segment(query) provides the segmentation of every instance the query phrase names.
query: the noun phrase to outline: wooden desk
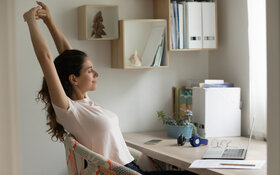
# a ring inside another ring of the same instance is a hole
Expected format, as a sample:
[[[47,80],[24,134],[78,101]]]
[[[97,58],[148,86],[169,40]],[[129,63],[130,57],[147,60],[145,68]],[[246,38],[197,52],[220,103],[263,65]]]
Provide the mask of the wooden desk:
[[[168,138],[165,131],[157,131],[155,132],[150,132],[128,133],[124,133],[124,137],[127,145],[140,151],[152,158],[174,165],[178,167],[198,174],[213,175],[225,174],[228,175],[267,175],[267,167],[266,163],[260,170],[224,169],[187,169],[194,160],[201,159],[203,155],[207,148],[207,146],[202,146],[195,148],[191,146],[188,141],[184,146],[177,146],[177,139]],[[266,160],[266,148],[267,150],[266,142],[255,140],[252,139],[247,153],[246,160]],[[248,142],[248,138],[244,137],[228,137],[224,138],[215,138],[221,140],[223,139],[228,140],[232,140],[232,145],[238,145],[246,147]],[[154,145],[148,145],[143,143],[147,141],[153,139],[160,139],[164,140]],[[213,138],[209,138],[209,142],[210,144]]]

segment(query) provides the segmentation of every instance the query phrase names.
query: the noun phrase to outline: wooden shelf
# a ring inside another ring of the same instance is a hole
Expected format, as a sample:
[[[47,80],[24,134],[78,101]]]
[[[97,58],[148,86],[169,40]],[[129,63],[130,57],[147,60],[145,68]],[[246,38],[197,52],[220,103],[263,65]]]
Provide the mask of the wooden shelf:
[[[130,66],[126,66],[125,69],[156,69],[167,68],[170,66],[153,66],[155,67],[149,66],[144,66],[138,67]]]
[[[183,49],[173,49],[171,46],[171,24],[170,13],[171,0],[153,0],[154,19],[128,19],[118,20],[119,16],[118,7],[117,5],[104,5],[106,4],[85,5],[78,7],[78,38],[81,40],[111,40],[111,68],[130,69],[142,69],[165,68],[169,67],[169,51],[173,52],[192,51],[211,50],[215,50],[218,48],[205,48]],[[146,50],[148,48],[149,38],[154,35],[147,33],[147,30],[152,31],[151,27],[146,24],[152,23],[159,28],[157,25],[162,22],[164,22],[165,28],[163,33],[165,34],[164,42],[157,42],[165,44],[158,44],[156,48],[151,49],[147,53]],[[92,32],[93,20],[99,11],[102,11],[103,22],[101,19],[101,24],[103,24],[106,35],[102,35],[102,38],[96,38],[95,36],[91,36]],[[142,59],[141,65],[135,66],[131,63],[130,58],[133,57],[133,53]],[[216,44],[218,47],[217,18],[217,0],[215,0],[215,10],[216,30]],[[135,23],[136,28],[131,27],[126,29],[125,25],[130,23]],[[159,66],[148,66],[154,64],[155,58],[161,58],[155,61]],[[212,40],[208,38],[215,35],[205,35],[206,40]],[[211,20],[214,21],[214,15],[212,15]],[[189,4],[183,7],[189,8]],[[158,52],[161,48],[164,52]],[[158,55],[157,53],[161,53],[163,57]],[[211,31],[215,30],[212,25]],[[208,20],[207,15],[204,19]],[[213,10],[214,9],[213,4],[211,4]],[[193,36],[201,36],[199,35],[190,35]],[[154,55],[152,56],[146,56],[148,55]],[[214,14],[212,9],[212,14]],[[146,31],[146,34],[143,32]]]
[[[218,47],[218,20],[217,15],[218,17],[217,6],[217,0],[213,0],[215,1],[215,7],[216,31],[216,48],[207,48],[189,49],[174,49],[172,48],[171,37],[171,25],[170,12],[171,0],[153,0],[153,4],[154,18],[159,19],[166,19],[167,21],[167,29],[168,47],[168,51],[176,52],[179,51],[192,51],[211,50],[216,50]]]
[[[217,48],[201,48],[197,49],[174,49],[168,50],[172,52],[177,52],[177,51],[181,52],[179,51],[196,51],[209,50],[217,50]]]
[[[85,5],[78,7],[78,39],[81,40],[113,40],[118,38],[118,20],[119,18],[118,5],[109,5],[97,4],[95,5]],[[102,30],[106,33],[106,35],[102,35],[102,38],[96,38],[95,36],[91,36],[92,30],[93,20],[95,16],[99,11],[101,11],[103,20],[101,23],[106,27]]]
[[[166,19],[125,19],[119,21],[119,27],[120,35],[119,39],[111,41],[111,55],[112,53],[111,62],[111,68],[130,69],[144,69],[163,68],[167,68],[169,64],[169,55],[167,51],[167,43],[166,30]],[[163,54],[159,57],[161,58],[160,65],[162,66],[148,66],[153,63],[154,57],[157,53],[157,49],[151,49],[149,53],[146,49],[149,48],[158,48],[159,43],[162,43],[163,40],[165,44],[163,48],[164,51],[159,53]],[[142,58],[142,66],[132,66],[129,59],[136,49],[139,57]],[[148,47],[149,41],[153,41],[150,36],[155,36],[151,33],[156,29],[160,30],[165,34],[164,38],[160,32],[157,38],[159,42],[155,45],[154,44],[150,45],[153,47]]]

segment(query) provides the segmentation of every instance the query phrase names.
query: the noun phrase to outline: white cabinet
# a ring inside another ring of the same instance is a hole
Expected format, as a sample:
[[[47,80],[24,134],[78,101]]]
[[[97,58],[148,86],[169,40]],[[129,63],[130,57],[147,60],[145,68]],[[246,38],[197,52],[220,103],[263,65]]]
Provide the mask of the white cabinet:
[[[199,135],[205,132],[206,137],[212,137],[235,136],[240,136],[241,132],[241,120],[240,97],[241,89],[238,87],[233,87],[231,88],[193,88],[193,121],[197,126]]]

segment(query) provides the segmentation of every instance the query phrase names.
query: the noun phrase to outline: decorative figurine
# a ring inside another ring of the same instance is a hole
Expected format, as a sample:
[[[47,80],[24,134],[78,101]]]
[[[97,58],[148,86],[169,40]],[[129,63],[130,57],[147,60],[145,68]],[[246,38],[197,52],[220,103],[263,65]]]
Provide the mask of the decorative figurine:
[[[103,29],[106,27],[102,24],[103,20],[102,13],[100,10],[95,16],[93,20],[92,31],[91,37],[95,36],[93,37],[96,38],[102,38],[102,35],[106,35],[105,31]]]
[[[137,51],[136,49],[134,53],[132,56],[131,56],[129,60],[130,60],[131,66],[139,66],[139,68],[142,64],[142,59],[138,56]]]

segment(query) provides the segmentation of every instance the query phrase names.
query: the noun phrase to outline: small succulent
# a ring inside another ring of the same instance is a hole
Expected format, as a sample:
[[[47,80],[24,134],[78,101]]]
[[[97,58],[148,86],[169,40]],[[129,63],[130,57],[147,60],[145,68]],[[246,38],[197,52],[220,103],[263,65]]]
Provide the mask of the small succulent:
[[[177,125],[177,124],[176,120],[172,119],[169,118],[166,122],[165,124],[172,125]]]
[[[177,125],[181,126],[185,126],[189,124],[189,122],[187,120],[183,119],[177,121]]]

